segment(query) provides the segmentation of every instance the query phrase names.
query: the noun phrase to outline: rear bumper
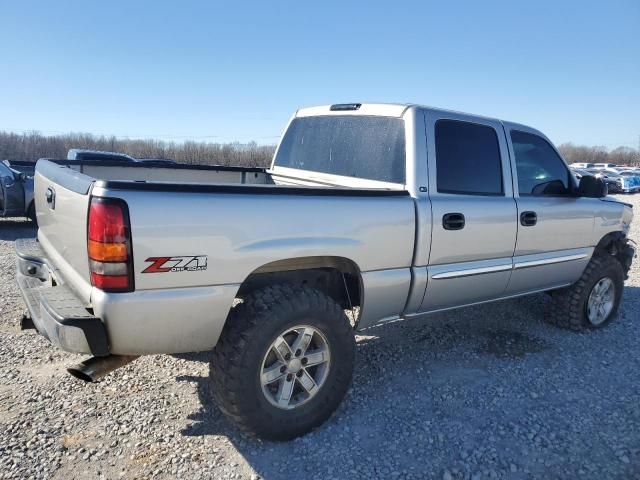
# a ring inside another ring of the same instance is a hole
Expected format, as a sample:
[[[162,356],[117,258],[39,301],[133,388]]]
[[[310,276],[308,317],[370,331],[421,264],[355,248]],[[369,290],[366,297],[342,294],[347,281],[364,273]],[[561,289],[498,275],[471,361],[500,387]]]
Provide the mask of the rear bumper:
[[[168,354],[211,350],[217,343],[238,289],[239,284],[134,291],[126,293],[106,293],[96,288],[91,292],[91,311],[65,284],[61,285],[51,281],[52,276],[64,281],[35,239],[18,239],[15,244],[17,256],[17,279],[36,330],[58,347],[69,352],[91,354],[95,356],[122,355]]]
[[[110,355],[107,331],[101,320],[89,312],[80,299],[65,285],[54,284],[51,273],[53,269],[36,239],[18,239],[15,243],[17,258],[17,281],[35,328],[54,345],[68,352],[90,354],[97,356]]]

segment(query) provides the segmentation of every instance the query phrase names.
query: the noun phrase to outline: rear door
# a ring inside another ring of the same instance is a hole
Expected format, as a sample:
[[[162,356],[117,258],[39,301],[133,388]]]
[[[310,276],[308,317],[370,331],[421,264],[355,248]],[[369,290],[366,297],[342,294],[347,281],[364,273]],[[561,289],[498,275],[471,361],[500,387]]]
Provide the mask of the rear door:
[[[504,295],[511,272],[513,253],[516,241],[516,207],[513,196],[508,151],[501,122],[463,115],[428,110],[425,114],[428,153],[429,193],[432,206],[433,224],[426,293],[421,306],[421,311],[432,311],[494,299]]]
[[[553,146],[541,133],[523,126],[505,123],[505,130],[508,140],[514,178],[515,198],[518,210],[518,231],[516,247],[514,254],[514,269],[508,288],[508,294],[518,294],[530,291],[548,289],[572,283],[578,279],[584,269],[593,249],[590,243],[593,237],[595,215],[600,201],[596,199],[575,197],[572,192],[575,187],[575,182],[567,166]]]
[[[24,190],[22,182],[12,170],[3,163],[0,162],[0,187],[1,191],[0,198],[0,213],[4,216],[24,215]]]

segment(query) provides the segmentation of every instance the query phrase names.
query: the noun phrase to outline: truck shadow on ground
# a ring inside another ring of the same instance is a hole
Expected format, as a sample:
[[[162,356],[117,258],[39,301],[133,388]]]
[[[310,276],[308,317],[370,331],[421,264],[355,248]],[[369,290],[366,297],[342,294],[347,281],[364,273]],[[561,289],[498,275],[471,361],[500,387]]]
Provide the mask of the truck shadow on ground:
[[[293,452],[305,455],[316,446],[338,443],[350,446],[352,434],[364,444],[368,460],[383,469],[389,443],[393,438],[405,438],[407,426],[419,422],[430,424],[418,427],[431,439],[433,427],[443,431],[460,431],[460,437],[448,439],[455,445],[471,442],[459,425],[468,423],[478,430],[489,415],[496,417],[495,406],[486,398],[496,391],[509,391],[511,379],[505,376],[502,369],[546,369],[560,361],[579,362],[586,346],[599,345],[610,335],[620,335],[618,322],[630,322],[633,318],[633,304],[640,302],[640,287],[626,287],[621,310],[609,329],[586,334],[565,331],[544,323],[544,311],[549,298],[543,294],[433,315],[425,319],[400,322],[373,329],[358,338],[356,363],[353,383],[344,402],[333,417],[317,430],[300,439],[286,443],[263,442],[241,433],[211,402],[210,387],[207,377],[183,376],[176,380],[195,383],[202,407],[187,418],[192,421],[181,433],[186,436],[225,435],[251,466],[264,478],[281,478],[287,466],[278,462]],[[522,399],[511,404],[509,392],[498,405],[497,424],[526,415],[530,407]],[[469,391],[468,395],[480,399],[477,406],[464,405],[455,400],[444,401],[454,389]],[[451,459],[431,458],[429,468],[439,473],[460,454],[452,448]],[[431,444],[420,440],[414,447],[411,439],[403,440],[403,448],[417,448],[428,456]],[[186,360],[209,362],[212,354],[200,353],[179,356]],[[326,459],[314,458],[310,460],[320,472],[328,473]],[[529,399],[528,385],[520,385],[517,397]],[[387,420],[389,401],[395,404],[394,420]],[[394,399],[394,392],[403,392],[407,394]],[[407,464],[416,464],[416,458],[408,459]],[[418,464],[426,465],[426,460],[418,458]]]

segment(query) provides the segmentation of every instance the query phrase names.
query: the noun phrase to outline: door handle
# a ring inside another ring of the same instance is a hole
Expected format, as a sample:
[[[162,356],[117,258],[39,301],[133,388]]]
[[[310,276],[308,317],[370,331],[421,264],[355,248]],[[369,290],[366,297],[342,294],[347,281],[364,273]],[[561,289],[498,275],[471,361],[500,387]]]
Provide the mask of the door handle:
[[[461,213],[448,213],[443,216],[442,220],[443,228],[446,230],[460,230],[464,228],[465,224],[465,216]]]
[[[532,226],[536,225],[537,221],[537,215],[535,212],[531,211],[526,211],[521,213],[520,218],[520,222],[522,226]]]

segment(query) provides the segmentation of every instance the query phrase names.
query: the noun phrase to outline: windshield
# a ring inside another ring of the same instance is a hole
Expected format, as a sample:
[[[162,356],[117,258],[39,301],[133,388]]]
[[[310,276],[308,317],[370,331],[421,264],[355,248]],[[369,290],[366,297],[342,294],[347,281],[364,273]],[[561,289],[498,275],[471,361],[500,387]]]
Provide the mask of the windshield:
[[[275,166],[292,168],[330,174],[397,183],[405,183],[405,151],[404,122],[401,118],[374,116],[356,116],[352,115],[332,116],[299,117],[292,121],[284,136],[275,159]]]

